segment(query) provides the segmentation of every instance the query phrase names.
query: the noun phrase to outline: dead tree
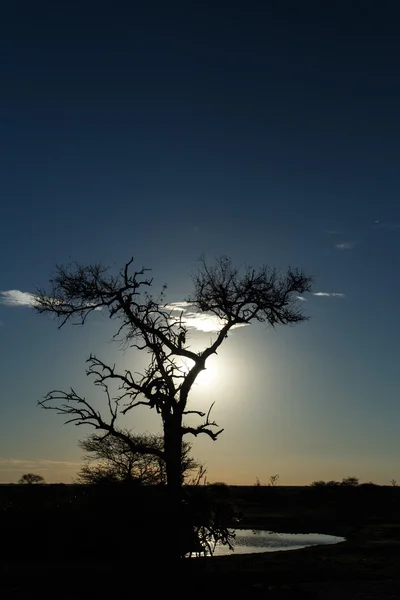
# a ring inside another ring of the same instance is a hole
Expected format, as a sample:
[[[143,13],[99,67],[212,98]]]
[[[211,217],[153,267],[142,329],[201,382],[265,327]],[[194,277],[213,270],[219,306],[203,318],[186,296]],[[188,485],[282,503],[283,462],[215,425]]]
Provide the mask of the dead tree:
[[[89,356],[87,373],[106,394],[109,414],[107,418],[88,401],[72,389],[67,392],[53,389],[39,404],[44,408],[55,410],[77,425],[87,424],[126,443],[132,452],[148,453],[165,461],[168,487],[173,494],[179,493],[181,486],[182,441],[184,436],[205,434],[215,441],[222,431],[211,418],[211,409],[207,412],[187,409],[189,395],[198,375],[205,369],[208,358],[216,353],[234,327],[256,321],[266,323],[273,327],[280,324],[294,324],[305,320],[298,297],[311,289],[311,279],[301,271],[289,268],[283,275],[268,267],[236,269],[229,259],[223,256],[211,267],[203,260],[197,273],[193,275],[193,294],[187,299],[192,311],[214,315],[220,324],[212,342],[199,353],[189,349],[190,331],[185,323],[184,312],[178,313],[175,306],[166,304],[164,286],[158,298],[150,294],[152,280],[148,275],[148,269],[134,270],[132,258],[116,276],[100,264],[85,266],[75,263],[70,266],[58,266],[48,290],[39,290],[36,299],[36,311],[57,317],[60,328],[70,321],[83,325],[92,313],[100,309],[117,323],[115,337],[148,357],[147,367],[139,374],[131,370],[119,371],[93,355]],[[162,421],[164,442],[162,448],[139,444],[116,425],[117,418],[138,406],[146,406],[157,411]],[[188,413],[204,420],[196,426],[185,424],[185,417]],[[111,397],[109,385],[117,382],[119,390],[116,397]]]

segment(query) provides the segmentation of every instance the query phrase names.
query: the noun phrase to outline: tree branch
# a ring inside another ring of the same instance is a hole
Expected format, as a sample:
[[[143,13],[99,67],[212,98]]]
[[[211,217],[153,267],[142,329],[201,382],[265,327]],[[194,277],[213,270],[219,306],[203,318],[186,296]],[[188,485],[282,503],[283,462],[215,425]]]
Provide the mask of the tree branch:
[[[151,454],[164,459],[164,452],[153,447],[135,445],[131,438],[121,430],[114,425],[117,417],[117,407],[111,411],[111,422],[105,421],[99,411],[94,410],[92,406],[87,402],[85,398],[80,396],[71,388],[70,392],[66,392],[59,390],[54,390],[48,393],[43,400],[39,401],[38,405],[47,410],[55,410],[58,414],[68,416],[66,423],[73,423],[78,426],[83,425],[90,425],[96,429],[105,431],[106,435],[110,434],[122,440],[130,447],[132,451],[142,454]],[[60,403],[55,405],[49,404],[52,400]]]
[[[219,435],[224,431],[222,429],[216,432],[209,428],[219,427],[215,421],[210,421],[210,415],[213,407],[215,403],[213,402],[210,407],[206,416],[205,422],[196,427],[182,426],[182,435],[191,434],[197,437],[197,435],[201,434],[205,434],[215,441]],[[188,411],[186,414],[193,412],[204,416],[204,414],[197,411]]]
[[[204,425],[199,425],[201,426],[195,427],[182,426],[182,435],[191,434],[197,437],[200,434],[205,434],[209,436],[213,441],[216,441],[218,437],[225,429],[220,429],[219,431],[215,432],[210,429]],[[210,423],[209,426],[216,426],[217,428],[217,423]]]
[[[201,411],[193,410],[189,410],[187,411],[183,411],[182,415],[194,414],[199,415],[197,416],[204,417],[205,415],[205,413]]]

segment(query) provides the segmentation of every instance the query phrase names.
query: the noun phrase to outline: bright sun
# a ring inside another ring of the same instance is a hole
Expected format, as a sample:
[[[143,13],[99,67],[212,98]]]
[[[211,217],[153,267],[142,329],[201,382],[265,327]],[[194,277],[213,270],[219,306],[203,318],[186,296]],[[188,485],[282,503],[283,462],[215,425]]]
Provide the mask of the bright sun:
[[[209,366],[199,374],[196,379],[196,384],[200,385],[201,386],[211,384],[215,377],[215,370],[210,366]]]
[[[203,387],[212,384],[215,380],[217,372],[216,368],[208,358],[205,369],[199,373],[194,383],[194,388]],[[185,370],[189,371],[190,366],[186,363]]]

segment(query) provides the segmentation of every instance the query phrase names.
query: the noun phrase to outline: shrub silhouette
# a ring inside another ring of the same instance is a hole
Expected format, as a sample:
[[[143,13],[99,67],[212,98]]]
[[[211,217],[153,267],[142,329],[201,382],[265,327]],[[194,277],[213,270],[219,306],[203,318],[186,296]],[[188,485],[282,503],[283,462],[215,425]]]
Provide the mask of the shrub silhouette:
[[[20,484],[26,484],[30,485],[35,484],[41,484],[45,483],[45,482],[44,478],[40,475],[31,473],[27,473],[27,474],[22,475],[18,482]]]

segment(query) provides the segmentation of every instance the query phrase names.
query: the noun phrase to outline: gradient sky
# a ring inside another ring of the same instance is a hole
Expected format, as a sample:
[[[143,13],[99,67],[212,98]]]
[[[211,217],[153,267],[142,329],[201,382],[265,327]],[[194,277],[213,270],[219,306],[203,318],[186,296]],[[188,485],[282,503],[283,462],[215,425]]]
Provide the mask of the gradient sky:
[[[134,254],[139,264],[153,268],[156,285],[168,284],[168,300],[181,301],[190,291],[190,273],[198,267],[198,256],[230,255],[236,264],[270,264],[278,267],[299,266],[315,278],[314,293],[302,304],[311,321],[295,327],[271,330],[259,325],[237,329],[226,341],[210,370],[212,377],[194,390],[198,407],[216,400],[214,416],[225,431],[215,444],[208,438],[194,441],[194,455],[208,466],[208,480],[247,485],[279,472],[282,485],[307,484],[316,479],[340,479],[348,474],[383,484],[400,477],[399,328],[397,315],[400,293],[400,44],[397,2],[339,2],[73,2],[3,2],[0,11],[0,190],[1,204],[0,335],[1,351],[0,404],[0,482],[16,481],[23,472],[36,471],[50,481],[71,481],[82,457],[76,442],[91,430],[63,425],[62,418],[39,409],[35,404],[49,389],[74,387],[92,399],[96,391],[84,375],[85,359],[92,350],[101,358],[129,366],[129,352],[119,358],[118,346],[109,343],[113,331],[108,320],[98,314],[83,328],[67,326],[59,332],[54,322],[23,305],[23,298],[10,289],[28,293],[47,283],[55,263],[100,261],[119,267]],[[142,410],[127,419],[135,431],[156,430],[160,426],[153,412]],[[197,343],[209,343],[210,334],[192,332]]]

